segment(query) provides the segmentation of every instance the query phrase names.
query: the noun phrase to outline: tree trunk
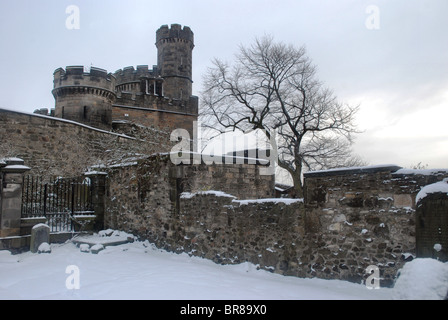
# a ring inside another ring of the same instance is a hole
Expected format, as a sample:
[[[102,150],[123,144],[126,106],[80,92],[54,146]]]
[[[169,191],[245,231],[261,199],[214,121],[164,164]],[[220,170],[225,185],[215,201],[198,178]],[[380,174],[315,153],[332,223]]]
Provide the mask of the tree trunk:
[[[303,198],[304,196],[303,191],[303,187],[300,175],[301,174],[296,171],[297,172],[291,173],[291,174],[293,181],[294,187],[293,185],[293,190],[292,197],[297,198]]]

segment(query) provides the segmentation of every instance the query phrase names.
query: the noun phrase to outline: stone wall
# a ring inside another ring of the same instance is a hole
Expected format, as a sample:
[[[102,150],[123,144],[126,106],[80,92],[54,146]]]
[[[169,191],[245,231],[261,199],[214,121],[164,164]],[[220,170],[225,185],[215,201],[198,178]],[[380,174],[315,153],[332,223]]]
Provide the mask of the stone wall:
[[[305,200],[307,220],[310,231],[320,235],[322,239],[322,249],[334,255],[323,255],[324,264],[330,265],[334,262],[331,268],[338,269],[342,268],[352,270],[354,278],[359,277],[367,265],[375,265],[380,268],[383,284],[390,284],[395,276],[397,271],[407,260],[416,255],[416,216],[416,196],[423,186],[439,181],[448,176],[448,170],[407,170],[394,166],[379,166],[354,169],[334,170],[316,172],[305,174]]]
[[[250,261],[272,271],[281,270],[289,274],[294,265],[295,246],[299,247],[303,231],[303,204],[302,200],[282,199],[258,200],[273,195],[273,176],[259,176],[259,165],[240,164],[236,165],[209,165],[175,166],[170,163],[168,156],[155,156],[135,164],[125,165],[109,169],[108,185],[109,191],[107,199],[105,223],[107,228],[114,228],[128,231],[154,243],[160,248],[176,252],[184,252],[210,259],[218,263],[235,263]],[[250,179],[254,188],[247,188],[248,184],[236,183],[244,179]],[[224,189],[240,197],[214,190]],[[239,199],[251,198],[253,200],[237,200]]]
[[[229,194],[209,192],[200,192],[195,194],[183,194],[180,203],[180,212],[178,217],[170,217],[158,220],[155,230],[161,230],[157,236],[161,245],[166,248],[177,252],[181,251],[213,260],[217,263],[229,264],[240,263],[248,261],[257,265],[261,268],[289,275],[298,275],[299,264],[297,258],[297,249],[303,247],[302,238],[304,234],[303,225],[304,214],[302,201],[297,199],[293,201],[281,199],[249,200],[238,200]]]
[[[347,280],[360,283],[370,275],[366,273],[366,268],[373,265],[379,268],[381,277],[380,286],[392,286],[398,272],[406,261],[412,260],[416,253],[415,224],[415,195],[423,185],[439,180],[448,175],[448,170],[429,172],[407,171],[388,166],[357,170],[313,173],[305,176],[307,196],[304,202],[292,199],[270,199],[244,200],[245,196],[256,198],[265,197],[263,191],[256,196],[245,193],[244,188],[250,184],[255,185],[254,181],[231,185],[235,179],[245,179],[243,172],[250,169],[244,165],[229,167],[209,166],[173,166],[161,158],[137,165],[117,168],[109,174],[110,190],[106,226],[132,232],[164,249],[176,252],[184,252],[210,259],[218,263],[239,263],[248,261],[273,272],[292,276]],[[220,170],[223,174],[233,173],[231,181],[207,179]],[[226,188],[225,192],[219,192],[220,188]]]
[[[205,165],[204,163],[195,165],[173,165],[168,154],[162,155],[158,154],[147,159],[115,166],[108,169],[108,182],[109,190],[105,221],[106,226],[117,228],[122,227],[142,236],[151,231],[151,223],[147,220],[154,216],[170,215],[172,212],[177,215],[180,210],[180,195],[184,192],[192,192],[218,190],[230,193],[242,199],[250,198],[255,199],[259,198],[272,197],[274,188],[274,176],[259,175],[261,165],[241,164],[221,164]]]
[[[397,166],[384,165],[386,166],[376,166],[351,169],[347,169],[320,171],[305,173],[305,199],[307,204],[316,204],[327,208],[334,207],[368,208],[375,206],[384,206],[388,209],[401,210],[408,208],[415,209],[415,197],[422,187],[442,180],[448,176],[448,169],[433,169],[421,170],[403,169]]]
[[[197,99],[195,102],[192,97],[192,103],[184,107],[178,107],[184,109],[180,112],[176,111],[165,110],[173,105],[167,99],[161,98],[153,98],[150,96],[139,96],[143,102],[139,104],[133,103],[138,105],[128,104],[116,104],[112,106],[112,113],[113,121],[127,121],[137,123],[144,126],[151,127],[155,127],[170,132],[176,129],[186,129],[192,136],[193,128],[193,121],[197,121]],[[193,109],[191,114],[189,113],[189,109]],[[152,108],[148,108],[148,104]],[[149,103],[155,103],[152,105]]]
[[[143,141],[139,139],[94,128],[71,121],[52,117],[0,109],[0,157],[18,157],[24,160],[27,165],[32,168],[30,174],[47,175],[78,176],[85,172],[92,165],[104,164],[113,159],[120,159],[125,155],[138,153],[149,154],[169,148],[169,136],[160,131],[152,130],[148,136],[150,140]]]

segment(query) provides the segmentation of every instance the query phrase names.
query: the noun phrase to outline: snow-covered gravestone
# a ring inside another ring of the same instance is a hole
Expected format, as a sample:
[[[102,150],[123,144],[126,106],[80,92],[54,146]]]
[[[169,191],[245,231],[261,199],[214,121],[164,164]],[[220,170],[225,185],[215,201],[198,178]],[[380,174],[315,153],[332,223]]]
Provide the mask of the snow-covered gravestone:
[[[434,258],[443,261],[448,261],[448,178],[442,181],[428,185],[422,188],[417,195],[416,200],[416,254],[418,258]]]
[[[49,243],[50,233],[50,228],[48,225],[44,224],[41,223],[36,225],[32,228],[31,233],[30,251],[34,253],[38,252],[39,251],[39,247],[44,243]]]

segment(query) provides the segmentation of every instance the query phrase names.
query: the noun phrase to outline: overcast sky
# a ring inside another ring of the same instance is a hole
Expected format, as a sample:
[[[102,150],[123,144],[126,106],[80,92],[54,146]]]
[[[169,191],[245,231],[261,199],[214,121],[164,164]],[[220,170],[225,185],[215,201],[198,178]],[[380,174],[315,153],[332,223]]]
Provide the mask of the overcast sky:
[[[363,133],[359,135],[354,150],[370,164],[395,164],[405,167],[421,163],[432,168],[448,168],[448,0],[270,0],[168,0],[160,1],[138,0],[7,0],[0,0],[0,58],[2,71],[0,75],[0,107],[30,112],[43,107],[54,108],[54,100],[51,94],[54,69],[71,65],[95,66],[112,72],[127,66],[156,65],[155,31],[162,25],[175,23],[190,26],[196,36],[193,63],[194,94],[198,94],[201,89],[201,77],[214,56],[230,62],[241,44],[249,44],[256,38],[268,33],[277,40],[299,46],[305,45],[309,55],[318,67],[320,79],[333,90],[341,101],[360,106],[357,122]],[[79,8],[79,29],[68,29],[65,22],[71,16],[65,11],[70,4]]]

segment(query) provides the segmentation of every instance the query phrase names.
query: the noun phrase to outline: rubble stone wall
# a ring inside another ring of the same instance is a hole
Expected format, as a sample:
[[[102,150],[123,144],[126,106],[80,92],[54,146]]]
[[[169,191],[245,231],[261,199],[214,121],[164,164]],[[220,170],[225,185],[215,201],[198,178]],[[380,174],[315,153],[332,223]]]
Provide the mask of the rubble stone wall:
[[[267,270],[286,275],[302,277],[317,277],[327,279],[342,279],[360,283],[369,276],[365,269],[372,265],[380,268],[381,286],[391,286],[403,264],[415,257],[415,195],[423,185],[439,180],[448,175],[446,171],[423,174],[416,172],[406,172],[396,167],[378,168],[366,172],[358,171],[305,176],[307,196],[304,201],[288,199],[265,199],[262,187],[256,197],[246,191],[248,184],[255,185],[254,181],[246,181],[238,187],[234,182],[252,175],[250,166],[244,165],[230,167],[208,166],[172,166],[162,157],[143,164],[119,168],[110,173],[110,186],[108,227],[122,229],[155,243],[158,247],[177,252],[184,252],[210,259],[218,263],[239,263],[247,261]],[[217,172],[223,175],[223,180],[217,179]]]
[[[90,166],[104,164],[109,161],[120,157],[132,152],[149,154],[169,148],[169,135],[155,130],[151,131],[150,140],[143,141],[122,134],[118,134],[98,129],[75,122],[52,117],[0,109],[0,159],[6,157],[17,157],[23,159],[28,166],[32,168],[29,174],[40,175],[59,175],[68,177],[82,175]]]

